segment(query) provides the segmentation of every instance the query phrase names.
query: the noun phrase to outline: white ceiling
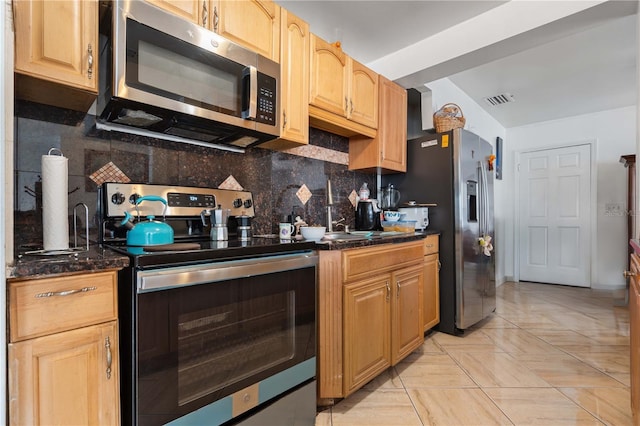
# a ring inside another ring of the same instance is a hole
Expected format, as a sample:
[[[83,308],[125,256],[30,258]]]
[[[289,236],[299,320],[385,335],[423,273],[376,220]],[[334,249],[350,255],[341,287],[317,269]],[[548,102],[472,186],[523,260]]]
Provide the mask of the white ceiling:
[[[441,67],[436,66],[394,79],[406,87],[415,87],[446,76],[506,128],[636,104],[636,58],[638,50],[636,31],[637,1],[609,0],[583,11],[493,45],[486,50],[468,54],[464,60],[453,60]],[[275,0],[281,5],[309,23],[313,32],[329,42],[340,41],[345,52],[361,63],[370,64],[458,24],[466,22],[508,2],[483,0],[461,1],[450,0],[388,1],[353,0],[347,1]],[[495,106],[488,105],[483,98],[509,92],[516,102]],[[505,27],[511,23],[501,22]],[[545,2],[538,2],[543,8]]]

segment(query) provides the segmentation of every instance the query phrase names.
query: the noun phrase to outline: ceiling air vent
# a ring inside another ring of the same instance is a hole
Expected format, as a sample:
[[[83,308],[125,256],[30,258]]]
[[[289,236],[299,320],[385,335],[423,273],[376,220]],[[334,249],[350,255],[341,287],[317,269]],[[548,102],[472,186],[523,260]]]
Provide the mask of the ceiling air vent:
[[[515,99],[513,95],[509,93],[503,93],[501,94],[484,98],[485,101],[489,104],[493,106],[496,106],[501,105],[506,103],[515,102]]]

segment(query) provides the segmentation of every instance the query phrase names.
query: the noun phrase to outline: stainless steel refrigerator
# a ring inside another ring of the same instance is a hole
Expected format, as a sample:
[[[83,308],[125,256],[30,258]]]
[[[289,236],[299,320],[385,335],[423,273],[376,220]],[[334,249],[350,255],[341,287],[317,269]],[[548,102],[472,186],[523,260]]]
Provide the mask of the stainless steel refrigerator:
[[[401,205],[411,200],[421,203],[434,203],[438,205],[429,209],[429,225],[427,229],[440,232],[440,323],[436,329],[451,334],[459,334],[495,311],[495,250],[493,194],[492,146],[477,135],[462,129],[457,129],[443,134],[425,134],[407,142],[407,172],[402,174],[383,175],[382,180],[383,187],[392,182],[401,194]],[[487,241],[491,237],[492,250],[482,245],[480,239]]]

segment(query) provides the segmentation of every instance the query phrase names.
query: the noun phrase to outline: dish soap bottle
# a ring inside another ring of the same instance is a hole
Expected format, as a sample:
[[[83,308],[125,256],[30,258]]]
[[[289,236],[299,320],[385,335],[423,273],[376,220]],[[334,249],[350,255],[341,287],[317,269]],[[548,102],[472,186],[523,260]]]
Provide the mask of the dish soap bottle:
[[[369,199],[370,191],[369,191],[367,183],[363,183],[359,190],[359,197],[361,200],[365,200]]]

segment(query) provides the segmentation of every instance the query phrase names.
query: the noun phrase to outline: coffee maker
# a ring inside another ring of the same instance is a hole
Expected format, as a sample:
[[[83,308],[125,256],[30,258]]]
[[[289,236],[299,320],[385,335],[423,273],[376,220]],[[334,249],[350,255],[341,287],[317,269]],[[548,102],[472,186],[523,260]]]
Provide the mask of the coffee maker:
[[[378,207],[376,199],[362,199],[357,202],[355,217],[356,230],[363,231],[381,230],[380,213],[381,211]]]

